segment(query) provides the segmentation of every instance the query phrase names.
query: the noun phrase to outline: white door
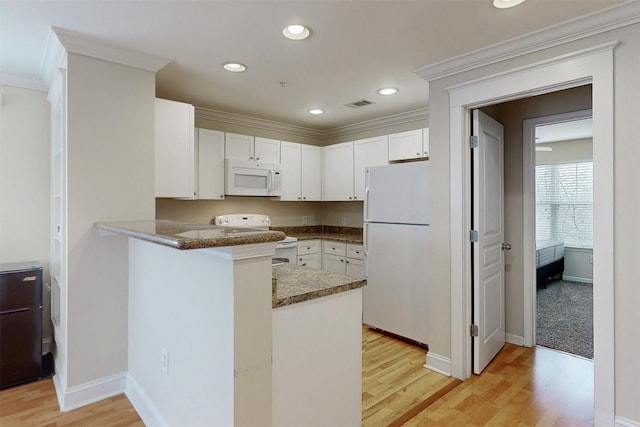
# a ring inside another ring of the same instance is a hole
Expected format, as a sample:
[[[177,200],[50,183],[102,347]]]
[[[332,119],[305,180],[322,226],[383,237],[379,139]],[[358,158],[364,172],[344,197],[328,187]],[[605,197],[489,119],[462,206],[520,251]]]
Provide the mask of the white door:
[[[473,149],[473,226],[478,235],[478,242],[473,244],[473,317],[478,333],[473,337],[474,358],[474,373],[479,374],[503,347],[505,342],[504,257],[502,246],[504,239],[504,186],[503,129],[502,125],[478,110],[473,110],[473,134],[478,137],[478,147]]]

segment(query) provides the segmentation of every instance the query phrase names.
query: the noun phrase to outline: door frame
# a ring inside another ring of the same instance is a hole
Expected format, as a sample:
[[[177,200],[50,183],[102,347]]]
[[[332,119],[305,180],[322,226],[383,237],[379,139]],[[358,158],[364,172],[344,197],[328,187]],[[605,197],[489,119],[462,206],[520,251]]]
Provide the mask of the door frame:
[[[613,234],[614,146],[613,52],[618,42],[612,41],[479,79],[475,79],[449,87],[450,165],[451,309],[451,375],[465,380],[471,376],[472,349],[469,328],[471,324],[471,247],[469,240],[471,203],[469,138],[471,109],[538,95],[592,83],[593,97],[594,216],[594,282],[602,285],[594,288],[594,417],[595,425],[613,425],[615,412],[614,341],[614,291]]]
[[[544,116],[523,120],[523,162],[522,166],[523,176],[523,274],[522,282],[524,287],[524,300],[523,304],[524,310],[524,330],[523,340],[524,346],[531,347],[536,345],[536,268],[535,255],[536,251],[535,244],[535,126],[592,118],[592,109],[586,109],[567,113]]]

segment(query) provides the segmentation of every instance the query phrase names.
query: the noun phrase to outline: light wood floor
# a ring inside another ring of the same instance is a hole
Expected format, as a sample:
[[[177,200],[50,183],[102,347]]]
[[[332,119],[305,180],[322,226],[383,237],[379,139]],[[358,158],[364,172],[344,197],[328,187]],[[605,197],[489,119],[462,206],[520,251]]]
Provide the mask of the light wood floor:
[[[482,374],[462,383],[422,368],[426,351],[370,330],[366,326],[363,330],[363,426],[521,426],[556,427],[593,426],[593,362],[543,348],[529,349],[508,344]],[[121,395],[66,413],[59,412],[52,380],[45,380],[0,391],[0,426],[48,427],[59,426],[143,426],[142,422],[125,396]]]

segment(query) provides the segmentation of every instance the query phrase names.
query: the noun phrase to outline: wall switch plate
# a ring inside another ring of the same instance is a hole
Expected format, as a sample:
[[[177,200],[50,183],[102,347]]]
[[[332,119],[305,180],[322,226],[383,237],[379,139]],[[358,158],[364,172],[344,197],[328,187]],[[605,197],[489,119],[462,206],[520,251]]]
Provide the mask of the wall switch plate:
[[[344,216],[342,216],[341,220],[341,224],[342,226],[346,226],[347,224],[347,218]]]
[[[307,223],[307,216],[302,216],[302,225],[306,225]]]

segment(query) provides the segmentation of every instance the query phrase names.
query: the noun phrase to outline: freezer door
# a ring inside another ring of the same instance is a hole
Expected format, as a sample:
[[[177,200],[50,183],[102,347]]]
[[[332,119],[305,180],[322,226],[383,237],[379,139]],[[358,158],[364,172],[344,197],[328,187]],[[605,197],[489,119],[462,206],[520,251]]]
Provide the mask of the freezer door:
[[[427,161],[422,161],[366,168],[366,182],[364,212],[364,222],[370,222],[416,224],[429,224],[428,205],[429,174]]]
[[[429,334],[428,319],[428,248],[429,226],[424,226],[366,223],[365,227],[367,271],[367,285],[363,290],[363,323],[428,345]]]
[[[38,308],[42,306],[42,269],[5,272],[0,273],[0,313],[4,313],[26,308]]]

